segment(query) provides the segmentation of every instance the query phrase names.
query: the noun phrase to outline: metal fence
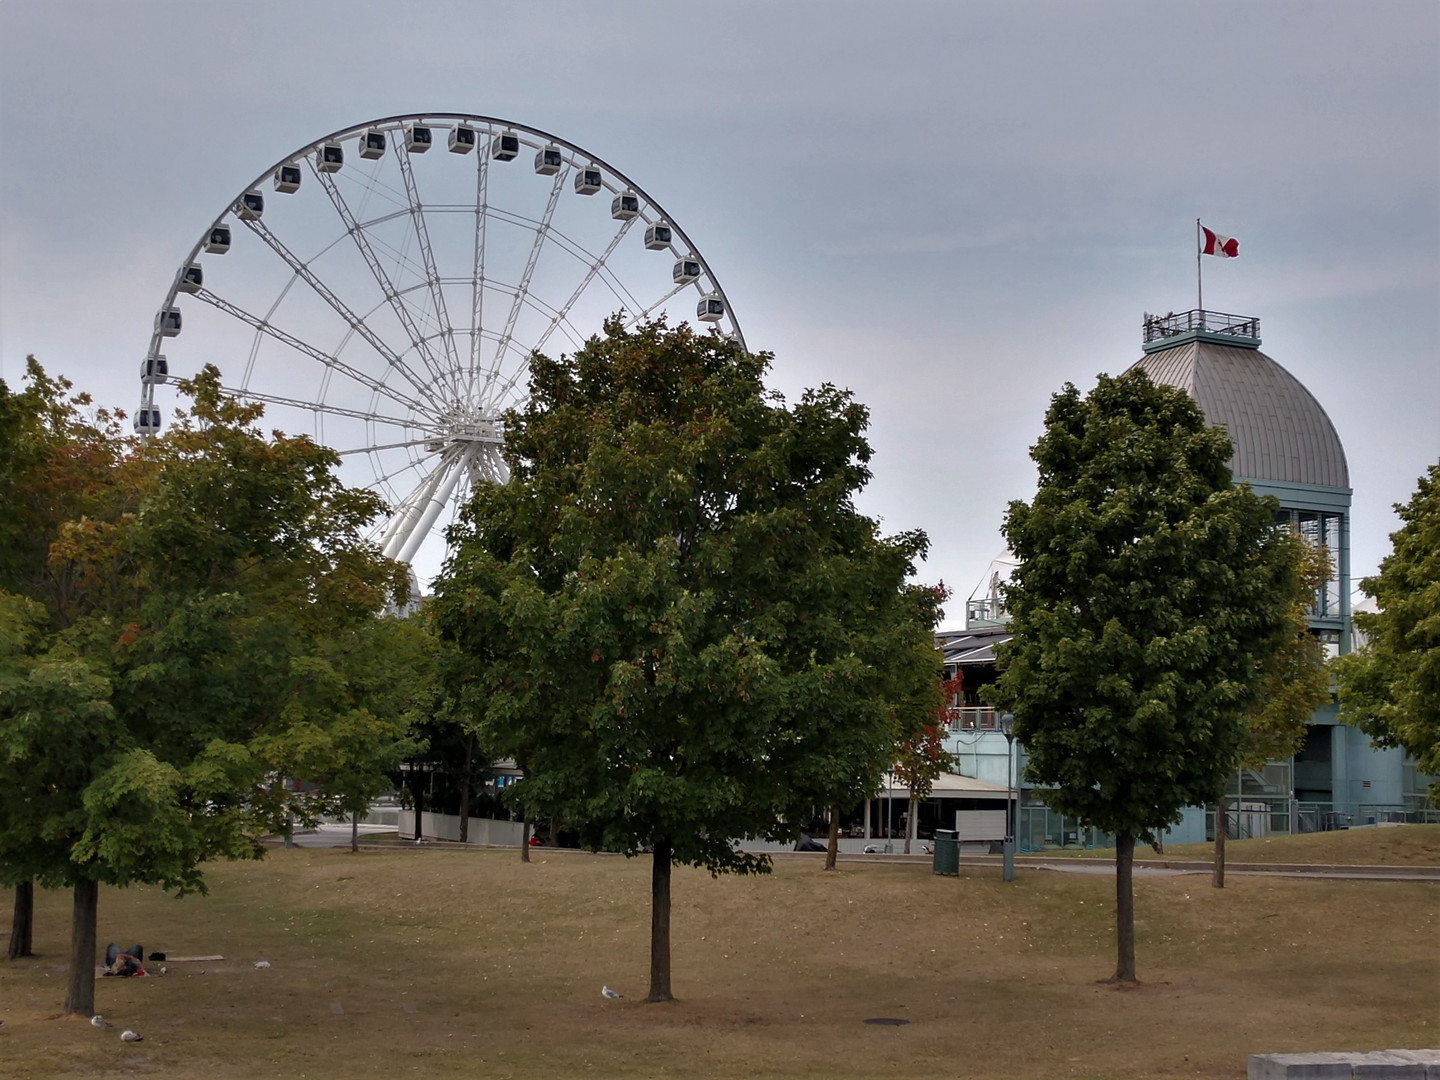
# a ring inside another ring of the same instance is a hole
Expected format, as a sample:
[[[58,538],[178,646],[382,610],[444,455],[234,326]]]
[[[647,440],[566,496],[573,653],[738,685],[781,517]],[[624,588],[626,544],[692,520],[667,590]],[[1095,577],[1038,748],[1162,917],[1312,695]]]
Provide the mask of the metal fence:
[[[1147,313],[1143,320],[1144,341],[1148,342],[1176,336],[1196,330],[1245,338],[1259,339],[1259,319],[1252,317],[1218,312],[1201,309],[1194,309],[1185,312],[1154,315]]]

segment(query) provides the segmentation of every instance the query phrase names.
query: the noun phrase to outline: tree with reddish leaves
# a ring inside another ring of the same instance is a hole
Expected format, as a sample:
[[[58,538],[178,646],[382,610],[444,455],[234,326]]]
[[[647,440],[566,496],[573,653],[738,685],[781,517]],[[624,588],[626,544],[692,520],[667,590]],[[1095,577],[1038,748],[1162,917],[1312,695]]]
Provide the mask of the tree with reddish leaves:
[[[910,854],[913,839],[917,836],[917,816],[918,804],[929,797],[936,779],[954,770],[956,757],[945,749],[944,736],[949,720],[951,702],[959,698],[964,676],[958,671],[952,678],[941,683],[941,697],[932,714],[931,722],[923,724],[898,744],[893,771],[898,781],[909,790],[909,804],[903,853]]]

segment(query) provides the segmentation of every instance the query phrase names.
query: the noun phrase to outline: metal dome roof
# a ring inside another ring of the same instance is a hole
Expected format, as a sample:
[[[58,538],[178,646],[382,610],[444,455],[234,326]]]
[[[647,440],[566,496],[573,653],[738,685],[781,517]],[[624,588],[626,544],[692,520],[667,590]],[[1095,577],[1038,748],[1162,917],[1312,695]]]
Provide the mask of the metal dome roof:
[[[1348,468],[1342,444],[1327,414],[1309,391],[1283,367],[1257,349],[1194,339],[1148,353],[1132,367],[1142,368],[1155,381],[1187,390],[1210,423],[1225,426],[1235,446],[1230,468],[1237,479],[1349,489]]]

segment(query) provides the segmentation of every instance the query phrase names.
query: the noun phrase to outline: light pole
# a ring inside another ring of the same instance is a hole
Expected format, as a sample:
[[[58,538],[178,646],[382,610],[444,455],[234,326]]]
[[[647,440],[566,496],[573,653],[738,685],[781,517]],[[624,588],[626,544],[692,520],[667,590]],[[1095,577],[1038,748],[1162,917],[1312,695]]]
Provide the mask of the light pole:
[[[1016,808],[1014,781],[1014,717],[1012,713],[1003,713],[999,719],[1000,728],[1007,741],[1007,798],[1005,838],[1002,845],[1003,859],[1003,881],[1010,882],[1014,881],[1014,860],[1016,841],[1016,825],[1013,812]]]
[[[885,837],[884,854],[893,854],[893,844],[891,840],[891,817],[893,810],[893,798],[892,789],[894,780],[892,771],[888,769],[886,774],[885,811]]]

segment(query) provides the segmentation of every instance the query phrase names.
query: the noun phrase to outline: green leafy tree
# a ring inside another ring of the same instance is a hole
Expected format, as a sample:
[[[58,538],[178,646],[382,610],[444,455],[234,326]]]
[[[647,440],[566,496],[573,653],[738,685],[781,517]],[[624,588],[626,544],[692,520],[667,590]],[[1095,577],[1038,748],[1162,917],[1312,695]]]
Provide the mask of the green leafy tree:
[[[374,495],[347,490],[334,478],[335,454],[302,438],[264,437],[256,426],[260,409],[225,398],[212,368],[184,388],[194,403],[163,437],[144,442],[120,437],[119,418],[63,396],[64,383],[31,379],[40,399],[32,413],[47,441],[47,452],[35,456],[17,486],[30,519],[41,534],[44,562],[25,561],[7,580],[21,589],[4,596],[6,643],[0,654],[0,874],[8,883],[27,877],[75,891],[67,1012],[93,1012],[96,909],[99,884],[154,883],[181,894],[205,888],[201,866],[211,858],[259,857],[261,833],[276,827],[293,806],[276,780],[326,756],[316,753],[317,695],[328,651],[406,587],[406,574],[361,539],[361,531],[381,508]],[[326,734],[331,746],[356,743],[356,714],[341,711]],[[318,813],[324,800],[298,810]]]
[[[1105,378],[1085,398],[1070,384],[1051,400],[1044,433],[1031,451],[1040,476],[1033,503],[1011,502],[1003,532],[1020,562],[1005,592],[1013,639],[1004,650],[996,698],[1015,715],[1015,734],[1029,754],[1026,774],[1056,810],[1116,836],[1117,981],[1135,980],[1132,872],[1135,839],[1152,840],[1188,806],[1210,802],[1239,758],[1245,728],[1241,718],[1257,697],[1266,658],[1276,652],[1290,628],[1294,548],[1272,526],[1274,503],[1232,484],[1227,464],[1232,446],[1222,429],[1207,427],[1200,410],[1182,390],[1153,384],[1143,371]]]
[[[826,697],[816,704],[835,714],[823,744],[801,764],[794,779],[798,787],[829,795],[830,818],[825,870],[836,870],[838,855],[838,825],[841,808],[874,796],[880,790],[886,770],[893,765],[897,745],[917,736],[936,711],[942,689],[933,675],[939,661],[932,633],[941,615],[942,591],[910,583],[901,588],[882,619],[877,616],[863,639],[880,679],[831,685]],[[887,710],[888,741],[882,738],[872,715],[877,701]],[[850,710],[854,718],[848,723],[839,710]]]
[[[1323,547],[1312,547],[1294,533],[1289,534],[1293,580],[1288,613],[1289,629],[1278,649],[1260,660],[1263,682],[1257,698],[1242,716],[1243,730],[1238,766],[1247,769],[1260,769],[1270,760],[1288,758],[1300,750],[1316,708],[1330,700],[1330,679],[1323,645],[1310,630],[1307,603],[1330,577],[1331,553]],[[1212,881],[1214,887],[1223,888],[1225,873],[1226,813],[1223,796],[1215,804],[1216,825]]]
[[[18,666],[10,674],[20,680],[7,683],[12,693],[28,695],[25,682],[34,672],[20,670],[20,659],[35,635],[28,629],[35,613],[19,602],[21,596],[41,597],[57,610],[66,583],[48,563],[48,548],[63,521],[112,516],[126,511],[127,485],[105,482],[115,477],[118,428],[109,413],[91,410],[88,395],[76,394],[67,379],[50,377],[32,356],[27,358],[24,389],[13,391],[0,379],[0,508],[0,589],[12,594],[7,622],[13,632],[7,639],[6,655]],[[11,959],[31,954],[34,883],[28,872],[10,871],[0,859],[0,881],[14,886],[14,912],[8,953]],[[3,820],[17,823],[23,816],[18,809]]]
[[[868,478],[867,413],[847,395],[827,385],[787,408],[761,384],[768,360],[719,338],[649,322],[628,333],[615,319],[571,359],[533,358],[529,404],[506,418],[509,483],[479,489],[453,538],[460,544],[437,587],[437,625],[475,659],[485,694],[485,738],[497,753],[517,757],[527,775],[514,791],[524,813],[573,825],[589,848],[653,853],[650,1001],[671,999],[669,896],[672,864],[703,866],[713,872],[765,872],[769,860],[734,848],[736,837],[794,838],[814,805],[828,805],[834,793],[830,747],[843,733],[849,754],[881,760],[897,738],[901,660],[931,634],[904,582],[925,542],[917,533],[885,540],[852,503],[852,495]]]
[[[316,786],[305,814],[348,815],[352,822],[351,851],[358,852],[358,817],[380,793],[390,788],[400,763],[424,748],[416,734],[435,709],[436,689],[433,640],[416,619],[360,618],[317,639],[306,653],[295,656],[290,665],[290,681],[280,713],[281,725],[256,745],[267,759],[282,764],[286,775],[300,777]]]
[[[1365,732],[1376,746],[1404,748],[1425,775],[1440,776],[1440,465],[1437,461],[1420,480],[1410,502],[1395,507],[1403,526],[1391,535],[1392,551],[1382,562],[1377,575],[1363,579],[1362,589],[1378,602],[1379,612],[1355,612],[1354,624],[1367,638],[1362,648],[1334,661],[1339,685],[1340,718]],[[1440,804],[1440,784],[1430,785],[1430,802]]]

